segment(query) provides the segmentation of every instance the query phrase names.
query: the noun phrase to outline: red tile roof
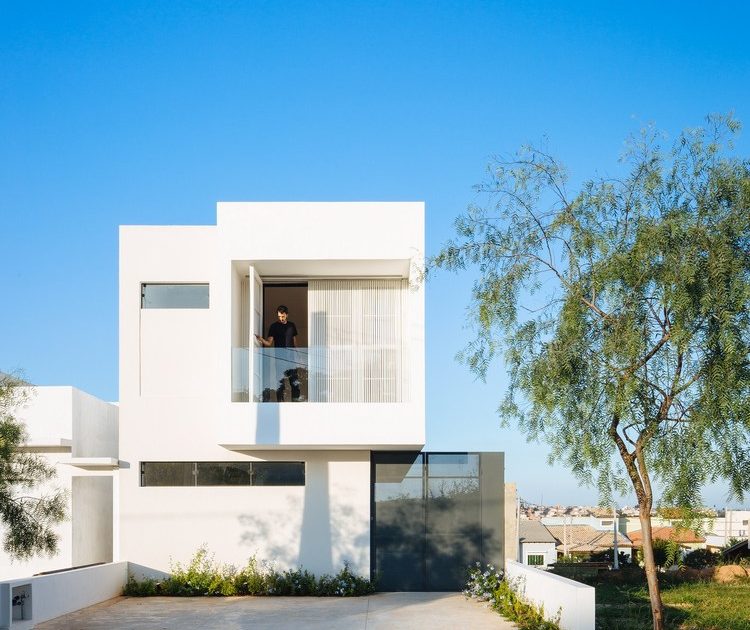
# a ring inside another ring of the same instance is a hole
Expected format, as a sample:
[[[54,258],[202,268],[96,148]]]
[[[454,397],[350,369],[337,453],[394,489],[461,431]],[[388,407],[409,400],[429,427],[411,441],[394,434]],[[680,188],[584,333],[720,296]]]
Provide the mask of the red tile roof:
[[[696,534],[693,530],[664,526],[666,527],[654,527],[652,530],[652,539],[673,540],[679,543],[703,543],[706,539]],[[637,530],[628,533],[628,536],[635,546],[641,546],[643,537],[642,530]]]

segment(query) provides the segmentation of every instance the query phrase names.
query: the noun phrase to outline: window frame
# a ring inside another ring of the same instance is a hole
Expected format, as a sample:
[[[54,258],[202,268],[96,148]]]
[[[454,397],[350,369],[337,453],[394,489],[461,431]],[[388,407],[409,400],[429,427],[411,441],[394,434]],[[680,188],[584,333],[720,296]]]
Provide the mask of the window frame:
[[[527,554],[527,566],[545,566],[545,554],[543,553],[539,554],[535,553],[533,554],[529,553],[531,554]],[[541,560],[538,562],[531,562],[532,558]]]
[[[173,461],[151,461],[139,461],[139,487],[146,488],[166,487],[171,488],[205,488],[228,487],[306,487],[307,478],[306,461]],[[198,465],[212,465],[227,466],[234,464],[250,465],[250,471],[249,475],[250,483],[199,483]],[[192,484],[146,484],[146,468],[147,464],[170,464],[179,465],[192,464]],[[256,475],[253,469],[255,464],[259,464],[265,468],[276,465],[292,464],[301,466],[302,478],[302,483],[256,483]]]
[[[205,310],[210,308],[210,282],[148,282],[142,281],[140,284],[140,310]],[[191,305],[187,306],[173,305],[147,306],[146,301],[146,286],[175,287],[206,287],[206,300],[205,305]]]

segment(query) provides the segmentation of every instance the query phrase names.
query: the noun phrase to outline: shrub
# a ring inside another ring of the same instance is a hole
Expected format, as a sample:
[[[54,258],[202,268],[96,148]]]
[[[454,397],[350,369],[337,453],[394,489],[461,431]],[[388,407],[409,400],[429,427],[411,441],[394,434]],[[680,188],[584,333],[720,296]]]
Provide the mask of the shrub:
[[[720,555],[707,549],[696,549],[687,554],[683,559],[683,564],[688,567],[696,569],[701,569],[711,566],[715,566],[718,562]]]
[[[259,569],[255,556],[252,556],[245,567],[235,574],[234,579],[234,584],[237,595],[264,595],[268,593],[270,572]]]
[[[150,578],[145,578],[141,581],[137,581],[134,576],[130,575],[122,593],[127,596],[140,597],[152,596],[158,594],[158,590],[159,584],[154,580]]]
[[[170,596],[292,595],[343,596],[360,596],[374,592],[374,584],[368,579],[354,574],[347,562],[337,575],[324,575],[318,578],[310,572],[301,568],[280,572],[268,564],[259,565],[255,557],[251,557],[245,567],[238,571],[234,566],[216,563],[206,547],[202,545],[186,567],[176,562],[171,566],[172,574],[161,582],[148,579],[139,582],[131,575],[122,593],[132,596],[147,596],[160,594]]]
[[[352,573],[349,564],[345,561],[344,568],[339,573],[333,576],[325,575],[318,580],[317,589],[317,595],[322,596],[360,596],[373,593],[375,589],[375,585],[369,580]]]
[[[482,601],[487,601],[491,607],[508,619],[516,623],[521,630],[559,630],[558,622],[545,619],[543,608],[539,608],[523,600],[516,592],[511,584],[504,578],[502,573],[489,564],[483,569],[478,561],[469,571],[469,578],[464,594],[468,597]]]
[[[162,584],[162,591],[165,595],[188,596],[229,596],[237,594],[234,579],[236,570],[233,566],[216,564],[206,547],[202,545],[185,568],[179,563],[172,564],[171,575]]]
[[[583,560],[582,556],[564,555],[557,558],[556,563],[561,564],[574,564],[581,563]]]

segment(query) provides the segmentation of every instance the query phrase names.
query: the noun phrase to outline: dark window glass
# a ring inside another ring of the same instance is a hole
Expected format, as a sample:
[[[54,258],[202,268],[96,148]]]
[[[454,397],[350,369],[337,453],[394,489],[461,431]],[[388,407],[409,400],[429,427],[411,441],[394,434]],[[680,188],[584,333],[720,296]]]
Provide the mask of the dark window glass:
[[[305,462],[142,462],[141,467],[141,486],[305,486]]]
[[[195,474],[194,476],[195,464],[192,462],[143,462],[141,465],[141,486],[191,486],[195,485]]]
[[[195,308],[204,309],[209,308],[209,284],[149,284],[143,283],[141,291],[141,308]]]
[[[252,472],[253,464],[250,462],[197,462],[197,485],[202,486],[239,485],[247,486],[252,485]]]
[[[253,478],[252,485],[261,486],[305,486],[305,466],[303,462],[253,462],[252,469]]]

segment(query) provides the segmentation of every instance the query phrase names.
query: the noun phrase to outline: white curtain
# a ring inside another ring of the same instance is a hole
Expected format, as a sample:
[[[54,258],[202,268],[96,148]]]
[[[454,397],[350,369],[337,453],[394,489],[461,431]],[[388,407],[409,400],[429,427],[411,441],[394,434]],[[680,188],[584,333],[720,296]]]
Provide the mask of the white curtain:
[[[310,280],[308,286],[309,340],[310,351],[309,380],[309,397],[312,402],[401,402],[406,400],[406,337],[405,326],[407,281],[398,279],[374,280]]]

